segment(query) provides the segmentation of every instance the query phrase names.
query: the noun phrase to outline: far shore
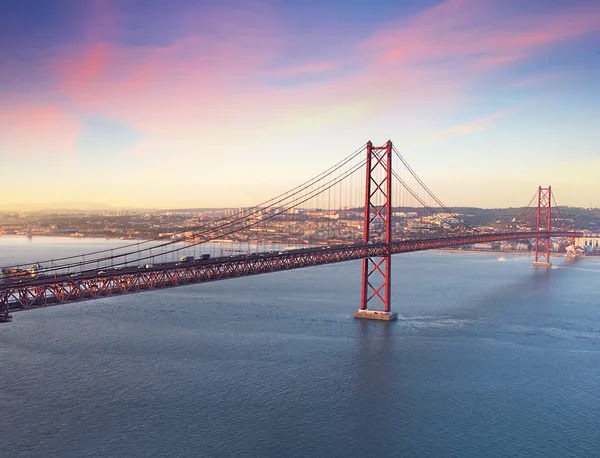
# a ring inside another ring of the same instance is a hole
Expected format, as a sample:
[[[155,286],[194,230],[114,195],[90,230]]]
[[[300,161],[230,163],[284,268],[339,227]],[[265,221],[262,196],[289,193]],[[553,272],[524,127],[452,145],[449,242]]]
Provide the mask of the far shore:
[[[441,249],[429,250],[430,251],[434,251],[442,253],[457,253],[472,254],[483,253],[487,254],[508,255],[530,256],[533,257],[536,251],[500,251],[494,250],[472,249],[451,249],[439,248]],[[558,253],[552,252],[551,255],[553,257],[567,257],[567,253]],[[586,254],[586,256],[596,256],[591,254]]]
[[[534,251],[503,251],[479,249],[469,249],[463,248],[459,249],[445,248],[426,250],[442,253],[454,253],[475,254],[479,253],[505,255],[534,256]],[[74,236],[67,234],[35,234],[30,238],[37,237],[49,237],[64,238],[80,240],[96,240],[132,242],[130,243],[150,241],[150,239],[144,238],[128,237],[124,238],[118,237],[112,237],[78,236]],[[220,240],[215,240],[207,243],[246,243],[254,244],[255,241],[240,242]],[[24,234],[0,234],[0,237],[29,238]],[[551,253],[555,257],[567,257],[566,253]],[[597,257],[598,255],[586,252],[585,256]],[[186,242],[196,242],[193,239]],[[272,242],[265,242],[268,244]]]
[[[499,254],[506,255],[504,254],[510,255],[533,256],[535,251],[500,251],[496,250],[474,249],[468,249],[464,248],[460,249],[444,248],[439,248],[441,249],[429,250],[432,251],[447,253],[464,253],[468,254],[483,253],[490,253]],[[552,253],[552,255],[556,255],[561,256],[565,253]]]
[[[25,234],[5,234],[0,234],[0,237],[28,238],[40,237],[44,237],[66,238],[73,239],[96,240],[119,240],[126,241],[135,240],[143,241],[148,240],[147,238],[127,237],[124,238],[120,237],[94,236],[74,236],[70,234],[34,234],[30,237]]]

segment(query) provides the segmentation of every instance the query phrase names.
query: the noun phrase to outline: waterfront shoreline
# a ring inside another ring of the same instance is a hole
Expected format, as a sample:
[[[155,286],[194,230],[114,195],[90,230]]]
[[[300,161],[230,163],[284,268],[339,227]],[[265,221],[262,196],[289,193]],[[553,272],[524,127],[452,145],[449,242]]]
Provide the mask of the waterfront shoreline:
[[[48,238],[54,238],[78,240],[99,241],[114,241],[129,242],[132,244],[151,241],[157,239],[139,238],[101,237],[87,236],[75,237],[71,235],[61,234],[34,234],[33,237],[29,237],[24,234],[5,234],[0,234],[0,238],[9,238],[20,239],[24,238],[31,239],[35,237]],[[527,256],[534,257],[534,251],[503,251],[479,249],[469,249],[463,248],[459,249],[449,248],[439,248],[435,249],[425,250],[428,251],[443,253],[489,254]],[[239,242],[219,239],[205,243],[219,243],[234,244],[238,243],[254,245],[254,241]],[[586,253],[585,255],[576,257],[600,257],[600,254]],[[566,253],[552,253],[552,257],[567,257]],[[180,243],[194,243],[197,241],[191,240],[176,240]],[[161,240],[171,240],[175,242],[175,239],[169,239],[165,238]],[[268,244],[273,242],[264,242]]]

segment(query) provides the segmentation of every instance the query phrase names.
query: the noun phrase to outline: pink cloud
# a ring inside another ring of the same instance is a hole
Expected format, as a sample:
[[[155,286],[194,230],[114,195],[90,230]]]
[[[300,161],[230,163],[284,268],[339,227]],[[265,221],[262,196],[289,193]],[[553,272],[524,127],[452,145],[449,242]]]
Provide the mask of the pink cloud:
[[[482,70],[486,70],[494,68],[503,65],[512,63],[517,62],[521,60],[526,57],[526,54],[517,54],[513,55],[484,56],[473,61],[473,66],[477,68]]]
[[[555,42],[580,37],[590,33],[600,31],[600,5],[596,4],[582,9],[565,11],[561,14],[554,14],[545,16],[529,30],[524,22],[520,24],[515,34],[509,38],[507,45],[517,47],[529,47],[546,46]]]
[[[76,120],[61,108],[50,105],[40,105],[36,106],[26,106],[22,107],[12,106],[10,110],[0,111],[0,155],[17,157],[30,156],[39,154],[52,156],[74,153],[76,143],[80,130],[80,126]]]
[[[492,1],[450,0],[414,16],[397,22],[391,21],[365,42],[350,42],[335,61],[314,60],[295,67],[274,66],[286,53],[286,44],[275,16],[269,12],[217,9],[200,17],[185,17],[185,27],[195,32],[166,46],[131,48],[100,41],[62,49],[50,66],[60,81],[59,90],[77,110],[96,112],[121,121],[138,131],[165,136],[184,135],[197,136],[226,135],[241,124],[250,132],[273,130],[278,126],[310,126],[310,119],[324,120],[329,112],[331,121],[342,120],[336,107],[349,105],[366,108],[349,110],[355,118],[401,106],[417,106],[435,101],[456,109],[467,82],[492,69],[517,62],[557,41],[570,39],[598,29],[600,22],[600,8],[527,18],[497,18]],[[301,77],[322,73],[327,79],[288,87],[269,84],[275,77]],[[345,74],[334,70],[357,67]],[[358,67],[351,64],[356,60],[366,62]]]
[[[303,65],[284,68],[274,72],[278,76],[299,76],[311,74],[328,72],[339,68],[339,62],[312,62],[307,64]]]
[[[375,74],[360,73],[291,89],[266,84],[265,80],[281,77],[302,76],[330,72],[339,68],[345,61],[316,61],[293,67],[273,68],[273,63],[286,52],[278,28],[269,15],[242,16],[228,10],[216,10],[197,21],[199,32],[164,47],[126,48],[103,42],[63,49],[50,67],[60,81],[60,90],[76,108],[105,114],[110,117],[122,120],[135,129],[146,131],[162,128],[166,115],[172,120],[177,117],[183,124],[191,122],[208,126],[246,117],[249,124],[279,119],[283,111],[291,112],[311,102],[315,109],[361,97],[384,100],[380,95],[393,83],[397,90],[401,82],[408,88],[412,75],[397,75],[392,79]],[[212,30],[206,31],[199,25],[210,23]],[[187,28],[194,20],[187,18]]]
[[[513,107],[513,108],[492,113],[483,117],[470,121],[470,122],[455,126],[437,133],[432,136],[432,139],[438,140],[458,135],[466,135],[472,133],[481,131],[491,127],[496,119],[506,115],[518,109],[520,107]]]
[[[409,65],[438,61],[454,64],[459,63],[471,63],[482,68],[489,68],[520,60],[554,43],[583,36],[592,32],[600,30],[600,5],[589,6],[557,13],[551,13],[528,17],[504,17],[495,8],[496,4],[492,1],[450,0],[415,16],[390,24],[367,43],[369,49],[378,56],[377,63],[382,66]]]
[[[114,46],[104,43],[98,43],[92,45],[86,49],[85,53],[74,59],[67,59],[63,62],[56,63],[58,72],[63,78],[62,84],[66,86],[78,88],[85,85],[92,84],[105,76],[110,65],[113,63],[115,50]]]
[[[537,87],[563,79],[569,75],[565,72],[547,72],[524,77],[519,79],[511,85],[520,88],[526,88]]]
[[[254,22],[249,18],[228,10],[216,10],[196,19],[195,28],[200,31],[165,46],[145,47],[123,47],[108,42],[86,43],[60,49],[48,68],[59,80],[59,91],[79,110],[101,113],[109,117],[122,120],[134,128],[147,131],[165,125],[165,115],[171,121],[196,122],[216,120],[224,111],[258,98],[246,92],[252,87],[257,88],[260,73],[276,55],[280,45],[268,18],[255,15]],[[192,28],[194,18],[186,18],[186,27]]]

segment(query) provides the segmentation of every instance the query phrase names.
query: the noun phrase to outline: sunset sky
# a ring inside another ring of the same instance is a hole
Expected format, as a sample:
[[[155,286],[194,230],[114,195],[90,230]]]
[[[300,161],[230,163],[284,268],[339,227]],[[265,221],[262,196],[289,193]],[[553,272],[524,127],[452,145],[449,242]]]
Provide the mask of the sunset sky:
[[[130,0],[1,0],[0,5],[0,156],[2,168],[0,204],[77,201],[101,202],[117,207],[195,207],[251,205],[288,189],[327,168],[370,139],[377,144],[391,140],[428,185],[448,205],[492,207],[526,205],[538,185],[552,185],[559,204],[600,207],[600,0],[369,0],[270,1]]]

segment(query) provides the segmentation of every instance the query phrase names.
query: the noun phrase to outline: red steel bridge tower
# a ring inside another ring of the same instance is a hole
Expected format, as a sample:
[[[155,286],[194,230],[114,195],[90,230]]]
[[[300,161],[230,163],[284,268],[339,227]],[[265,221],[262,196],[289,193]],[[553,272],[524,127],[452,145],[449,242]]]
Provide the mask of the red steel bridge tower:
[[[544,231],[551,232],[551,204],[552,198],[550,185],[546,188],[539,186],[538,191],[538,203],[536,229],[538,231]],[[545,237],[541,238],[536,238],[535,249],[535,260],[532,266],[541,267],[551,267],[550,254],[551,242],[549,237]]]
[[[365,318],[389,321],[397,319],[397,314],[391,311],[391,264],[392,242],[392,142],[388,141],[384,146],[374,147],[370,141],[366,144],[366,181],[364,227],[364,236],[363,240],[365,244],[385,241],[386,246],[385,255],[378,257],[363,258],[362,277],[362,292],[360,309],[354,313],[354,318]],[[371,301],[382,304],[383,309],[372,309],[368,307]]]

